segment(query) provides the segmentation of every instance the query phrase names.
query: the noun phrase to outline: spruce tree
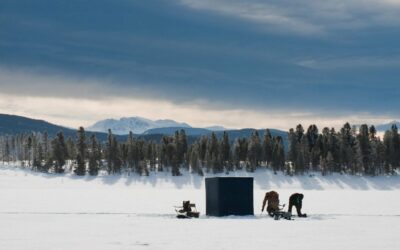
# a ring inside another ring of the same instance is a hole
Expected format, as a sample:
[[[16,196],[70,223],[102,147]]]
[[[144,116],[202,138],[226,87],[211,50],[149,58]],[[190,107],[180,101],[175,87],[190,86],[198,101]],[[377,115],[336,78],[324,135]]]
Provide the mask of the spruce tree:
[[[223,135],[220,145],[220,149],[222,162],[223,166],[226,170],[227,171],[231,171],[230,166],[230,145],[228,133],[225,131],[224,130]]]
[[[97,141],[95,134],[92,134],[90,138],[89,162],[89,173],[91,176],[95,176],[98,175],[101,158],[101,151],[100,146]]]
[[[164,171],[164,167],[167,167],[169,164],[168,146],[169,142],[169,137],[165,136],[163,136],[161,140],[160,150],[160,164],[158,168],[159,171]]]
[[[77,166],[74,171],[77,175],[81,176],[85,175],[86,169],[86,150],[87,152],[86,137],[85,132],[83,127],[80,127],[77,132],[77,136],[76,145],[77,153],[76,160]]]
[[[272,158],[272,166],[275,174],[278,172],[276,171],[282,170],[285,165],[285,156],[283,142],[282,137],[278,136],[274,138],[274,144]]]
[[[213,173],[218,173],[222,172],[222,169],[221,164],[222,166],[221,159],[219,149],[219,142],[214,132],[212,132],[208,145],[207,151],[208,153],[208,158],[207,167],[212,169]]]
[[[54,169],[55,173],[62,173],[64,172],[64,168],[63,168],[66,162],[66,157],[68,153],[67,150],[66,144],[64,138],[63,132],[62,131],[56,134],[58,135],[53,139],[52,144],[52,150],[53,148],[52,156],[53,160],[54,158],[55,164]]]
[[[368,174],[372,175],[373,176],[377,174],[378,174],[381,169],[381,165],[380,152],[380,142],[379,138],[376,137],[376,130],[374,126],[369,127],[370,147],[370,170]]]
[[[296,134],[293,129],[292,127],[289,131],[288,136],[289,147],[288,156],[288,160],[293,164],[294,164],[297,158],[297,151],[299,142],[298,142]]]
[[[310,125],[306,132],[307,142],[307,149],[310,156],[310,162],[313,169],[314,170],[316,170],[318,166],[320,157],[320,153],[321,149],[317,143],[319,142],[319,144],[321,143],[321,139],[318,141],[319,136],[318,131],[318,129],[316,125]]]
[[[197,173],[201,176],[203,176],[204,175],[201,167],[199,164],[199,144],[195,143],[191,148],[190,151],[190,163],[191,171],[195,173]]]
[[[52,161],[52,156],[50,152],[50,148],[51,146],[49,140],[47,131],[45,131],[43,135],[43,140],[42,144],[44,161],[45,161],[43,168],[42,166],[42,171],[47,172],[52,166],[53,165]]]
[[[264,138],[262,146],[262,160],[267,164],[265,165],[270,166],[272,160],[272,156],[273,144],[272,136],[269,129],[266,129],[265,133],[264,134]]]
[[[368,126],[366,124],[362,124],[364,125],[361,125],[357,137],[359,147],[359,151],[357,152],[359,153],[358,158],[360,159],[363,172],[370,175],[374,175],[371,166],[371,148],[369,130]]]
[[[330,173],[333,171],[335,167],[335,163],[333,155],[331,152],[332,151],[328,151],[326,159],[327,172]]]
[[[130,172],[134,169],[136,156],[136,147],[132,131],[130,131],[128,136],[127,143],[127,164]]]
[[[112,159],[113,173],[121,173],[122,161],[120,155],[120,149],[118,143],[118,142],[115,136],[114,135],[112,142],[112,149],[113,155]],[[147,167],[146,170],[147,172]]]
[[[175,135],[176,153],[177,163],[179,166],[182,165],[186,166],[185,159],[185,155],[187,151],[187,139],[186,135],[185,130],[181,129],[180,131],[176,131],[175,134]]]
[[[33,153],[33,168],[36,170],[41,170],[42,164],[42,159],[43,159],[41,147],[41,143],[39,142],[39,138],[36,136],[34,136],[33,139],[33,147],[32,145]]]
[[[334,128],[331,128],[330,133],[328,139],[329,150],[332,154],[333,159],[334,163],[334,168],[331,170],[335,172],[340,172],[341,168],[340,167],[340,149],[338,136]]]
[[[256,168],[258,165],[259,167],[259,162],[261,161],[262,149],[258,132],[256,129],[252,134],[249,141],[248,148],[248,158],[250,165],[250,169],[249,169],[252,173]]]
[[[10,146],[8,140],[8,139],[7,137],[5,144],[3,159],[3,163],[4,161],[8,164],[10,160]]]
[[[394,155],[393,147],[392,143],[393,143],[392,135],[392,131],[388,130],[387,130],[384,135],[383,143],[384,145],[384,159],[385,157],[384,170],[385,174],[390,174],[392,171],[392,167]]]
[[[392,163],[393,169],[396,169],[400,164],[400,138],[396,124],[393,124],[391,128],[392,132],[392,148],[393,146],[392,152],[393,154],[392,159]]]
[[[232,160],[233,158],[233,164],[236,169],[241,169],[240,162],[240,152],[241,148],[240,143],[240,139],[236,139],[234,144],[233,147],[233,155]]]
[[[153,142],[150,141],[146,146],[146,157],[148,161],[149,167],[150,165],[150,170],[153,171],[155,170],[155,166],[156,160],[154,156],[155,156],[154,151],[155,150]]]
[[[201,165],[202,166],[204,166],[206,161],[207,148],[208,142],[208,138],[207,136],[203,136],[200,138],[199,145],[199,157]]]
[[[76,159],[77,155],[75,143],[72,138],[68,137],[68,138],[66,142],[68,155],[68,159]]]
[[[353,134],[353,131],[349,123],[345,123],[343,127],[341,128],[340,133],[340,143],[339,141],[340,147],[340,165],[342,166],[342,170],[346,171],[350,170],[353,164],[355,156],[354,157],[355,151],[356,141]]]
[[[25,154],[25,158],[28,162],[28,166],[31,166],[31,160],[33,159],[32,154],[32,145],[33,145],[32,141],[32,137],[30,136],[29,135],[26,141]]]

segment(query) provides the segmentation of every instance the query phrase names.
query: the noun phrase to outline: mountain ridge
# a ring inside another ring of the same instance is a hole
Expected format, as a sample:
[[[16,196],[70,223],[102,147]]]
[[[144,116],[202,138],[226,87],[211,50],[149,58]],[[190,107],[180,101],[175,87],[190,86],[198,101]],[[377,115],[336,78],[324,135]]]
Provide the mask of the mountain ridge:
[[[386,130],[390,130],[392,125],[395,124],[399,129],[400,127],[400,122],[396,120],[393,120],[393,121],[383,124],[376,125],[375,127],[377,131],[381,132],[385,132]]]
[[[21,116],[4,114],[0,114],[0,135],[17,135],[15,134],[38,132],[42,133],[46,131],[50,137],[54,137],[58,132],[62,131],[66,137],[76,138],[77,130],[50,123],[44,120],[33,119]],[[220,138],[222,137],[224,131],[214,131],[208,130],[203,128],[171,127],[164,128],[152,129],[143,134],[134,134],[135,137],[148,141],[151,140],[157,142],[161,141],[162,137],[166,135],[170,136],[174,135],[176,130],[185,129],[187,136],[189,145],[202,136],[208,136],[213,132]],[[238,138],[249,137],[253,131],[257,130],[261,139],[266,129],[256,129],[248,128],[246,129],[234,129],[226,130],[231,141],[232,142]],[[108,134],[106,133],[90,131],[89,129],[85,129],[87,137],[88,139],[93,133],[99,141],[107,141]],[[273,136],[282,136],[286,150],[287,148],[287,132],[274,129],[270,129]],[[117,140],[124,143],[127,139],[127,135],[117,135],[112,131]]]
[[[92,125],[86,128],[87,130],[106,133],[110,129],[116,134],[122,135],[126,135],[131,131],[136,134],[143,134],[150,129],[163,128],[173,127],[186,128],[188,129],[193,127],[187,123],[183,122],[179,122],[171,119],[161,119],[153,120],[146,118],[138,116],[133,116],[131,117],[123,117],[119,119],[115,119],[111,118],[98,121]],[[225,130],[225,128],[221,126],[210,126],[203,129],[215,131]]]

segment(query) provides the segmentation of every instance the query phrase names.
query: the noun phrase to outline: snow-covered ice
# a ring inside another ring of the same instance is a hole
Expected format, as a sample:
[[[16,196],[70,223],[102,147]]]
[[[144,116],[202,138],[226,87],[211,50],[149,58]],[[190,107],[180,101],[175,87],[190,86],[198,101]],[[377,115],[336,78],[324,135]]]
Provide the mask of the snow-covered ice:
[[[214,218],[205,216],[205,201],[204,178],[186,173],[180,177],[173,177],[168,173],[152,173],[150,177],[122,176],[77,177],[73,175],[56,175],[44,174],[1,166],[0,171],[0,249],[108,249],[272,249],[400,249],[399,235],[400,231],[400,176],[365,177],[334,175],[326,177],[316,176],[289,177],[281,174],[273,175],[270,171],[262,170],[252,174],[244,172],[233,173],[228,176],[255,176],[254,200],[255,216]],[[310,218],[296,218],[292,221],[281,220],[276,221],[260,213],[261,203],[265,192],[272,189],[279,192],[282,203],[286,203],[291,193],[304,192],[303,210]],[[203,214],[200,219],[176,220],[173,206],[181,204],[182,200],[191,200]]]

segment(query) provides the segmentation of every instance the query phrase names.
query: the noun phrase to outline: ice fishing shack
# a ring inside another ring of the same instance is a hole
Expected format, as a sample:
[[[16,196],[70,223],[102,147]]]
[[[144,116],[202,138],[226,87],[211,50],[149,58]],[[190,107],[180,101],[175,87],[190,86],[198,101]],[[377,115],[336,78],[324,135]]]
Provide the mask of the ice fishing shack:
[[[253,177],[214,177],[205,179],[206,189],[206,215],[211,216],[220,216],[237,215],[241,216],[248,215],[254,215],[253,190]]]

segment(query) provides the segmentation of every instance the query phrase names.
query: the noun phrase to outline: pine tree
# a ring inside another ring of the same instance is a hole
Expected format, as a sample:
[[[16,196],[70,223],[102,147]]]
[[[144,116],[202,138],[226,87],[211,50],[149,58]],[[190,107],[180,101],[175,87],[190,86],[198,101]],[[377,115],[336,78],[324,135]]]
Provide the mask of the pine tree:
[[[304,135],[304,130],[301,124],[298,124],[296,127],[296,131],[295,131],[297,142],[299,143],[301,142]]]
[[[185,130],[181,129],[180,131],[176,131],[175,134],[176,153],[177,163],[179,166],[182,165],[186,166],[185,159],[185,155],[187,151],[187,139],[186,135]]]
[[[386,160],[385,167],[385,172],[388,174],[393,174],[394,170],[399,166],[400,162],[400,139],[397,127],[394,123],[391,128],[391,130],[385,132],[384,138],[385,152],[386,150],[385,156]]]
[[[127,164],[130,172],[134,169],[136,156],[136,147],[132,131],[130,131],[128,136],[127,143]]]
[[[25,158],[28,162],[28,166],[31,166],[31,160],[33,159],[32,154],[32,145],[33,145],[32,141],[32,137],[30,136],[29,135],[26,141],[25,154]]]
[[[253,172],[259,164],[259,163],[261,160],[262,151],[262,147],[260,141],[259,135],[257,130],[254,130],[252,134],[249,141],[248,148],[248,159],[250,163],[250,171]]]
[[[206,163],[206,156],[207,152],[208,138],[207,136],[203,136],[200,138],[199,145],[199,157],[202,168]]]
[[[399,167],[400,163],[400,138],[396,124],[393,124],[391,128],[392,132],[392,148],[393,146],[392,153],[393,153],[392,158],[392,163],[393,169]]]
[[[115,136],[114,135],[112,142],[112,149],[113,155],[112,159],[113,171],[114,175],[116,173],[121,173],[122,160],[121,159],[119,152],[120,152],[118,142]],[[146,169],[147,171],[147,168]]]
[[[90,142],[89,159],[89,173],[91,176],[95,176],[98,175],[101,158],[101,151],[100,146],[97,141],[95,134],[92,134],[90,138]]]
[[[111,129],[108,129],[107,146],[106,144],[107,156],[107,168],[108,174],[114,173],[113,163],[115,155],[113,144],[113,137]]]
[[[341,128],[340,133],[340,143],[339,141],[340,147],[340,164],[342,167],[343,171],[347,171],[355,164],[353,164],[355,156],[354,157],[354,152],[355,152],[354,148],[356,144],[356,141],[354,137],[353,131],[349,123],[347,123]]]
[[[43,135],[43,143],[42,141],[43,153],[44,160],[45,162],[43,168],[42,166],[42,171],[46,172],[52,167],[53,163],[52,154],[51,156],[50,149],[51,145],[50,144],[47,131],[45,131]]]
[[[77,142],[76,146],[77,150],[77,154],[76,158],[77,166],[74,171],[77,175],[81,176],[85,175],[86,169],[86,150],[87,152],[86,137],[85,132],[83,127],[80,127],[78,131],[77,132]]]
[[[334,165],[333,169],[330,169],[335,172],[339,172],[341,171],[340,164],[340,149],[338,136],[334,128],[331,128],[328,139],[328,144],[329,150],[332,154]]]
[[[359,140],[358,139],[354,141],[356,142],[352,148],[352,161],[350,167],[351,174],[357,174],[362,172],[363,164],[363,157],[361,145]]]
[[[72,160],[72,159],[76,159],[77,157],[77,152],[75,144],[72,138],[68,137],[67,141],[66,142],[68,155],[67,157]]]
[[[298,144],[297,142],[297,147],[296,152],[297,150],[296,158],[294,163],[295,173],[298,174],[304,174],[305,171],[308,170],[309,156],[308,146],[308,142],[306,137],[301,137],[301,140]]]
[[[230,149],[230,145],[228,133],[225,131],[224,130],[223,135],[220,145],[221,158],[223,166],[226,170],[227,172],[232,170],[230,167]]]
[[[385,132],[383,141],[384,147],[384,152],[385,164],[384,162],[385,172],[386,174],[390,174],[392,171],[392,164],[394,156],[392,155],[394,154],[393,149],[392,142],[393,144],[392,136],[392,132],[389,130]]]
[[[208,157],[207,155],[208,160],[207,163],[207,167],[212,169],[213,173],[218,173],[222,172],[222,166],[220,154],[219,149],[219,143],[215,133],[213,131],[210,138],[208,145],[207,150]]]
[[[358,133],[357,137],[359,148],[358,154],[359,153],[358,159],[359,158],[360,159],[362,168],[364,173],[371,175],[373,175],[373,173],[371,170],[371,148],[369,130],[368,125],[364,124],[360,126],[359,135]]]
[[[310,152],[309,148],[308,137],[304,135],[304,130],[301,124],[296,126],[296,130],[291,129],[289,132],[289,155],[288,157],[289,161],[293,162],[294,172],[297,174],[303,174],[306,169],[306,167],[310,161]]]
[[[195,143],[196,144],[192,145],[190,152],[190,164],[192,172],[198,173],[201,177],[202,176],[204,175],[202,169],[199,164],[199,144]]]
[[[149,142],[146,146],[146,158],[148,161],[150,168],[151,171],[154,171],[155,169],[155,163],[156,159],[155,158],[153,142]]]
[[[297,156],[298,142],[296,134],[293,129],[292,127],[289,131],[288,136],[289,148],[288,155],[288,159],[293,165],[297,158]]]
[[[373,176],[377,174],[381,168],[381,165],[379,153],[379,142],[380,144],[379,138],[376,137],[376,130],[374,126],[373,125],[369,128],[370,150],[370,170],[368,174],[372,175]]]
[[[10,160],[10,146],[8,140],[8,138],[6,138],[5,146],[4,150],[3,159],[3,163],[4,161],[8,164]]]
[[[241,169],[241,167],[240,163],[242,162],[246,164],[247,167],[248,144],[248,142],[247,138],[240,138],[238,139],[237,140],[236,146],[237,148],[235,149],[235,153],[237,156],[239,165],[238,163],[237,167],[240,169]]]
[[[318,166],[320,158],[320,153],[321,149],[317,143],[321,143],[321,139],[318,141],[319,136],[318,131],[318,129],[316,125],[310,125],[308,129],[306,134],[307,140],[307,149],[310,156],[310,162],[313,170],[316,170]]]
[[[335,161],[332,153],[330,152],[332,151],[328,151],[327,155],[326,160],[327,173],[330,173],[334,170],[335,166]]]
[[[283,142],[282,137],[278,136],[274,138],[274,144],[272,158],[272,166],[275,174],[278,172],[276,171],[282,170],[285,165],[285,156]]]
[[[43,154],[42,156],[41,143],[39,142],[39,138],[36,136],[34,136],[33,139],[33,144],[32,148],[33,152],[33,168],[36,170],[41,170],[42,166]]]
[[[272,159],[273,143],[272,136],[269,129],[266,129],[265,133],[264,134],[264,138],[262,148],[262,160],[267,164],[265,165],[270,166]]]
[[[168,146],[169,142],[169,137],[165,136],[163,136],[161,140],[160,150],[160,164],[158,169],[159,171],[163,171],[164,169],[165,166],[166,168],[169,164]]]
[[[377,140],[377,165],[378,169],[377,170],[378,174],[384,174],[385,172],[385,146],[383,142],[382,142],[379,137]]]
[[[233,147],[233,155],[232,160],[233,158],[233,164],[236,169],[240,169],[241,168],[240,163],[240,149],[241,151],[240,143],[240,139],[236,139],[234,144]]]
[[[171,166],[171,172],[172,176],[179,176],[181,175],[178,154],[179,150],[178,152],[177,138],[175,136],[175,139],[173,138],[169,141],[167,149],[168,154],[168,158]]]
[[[65,144],[63,132],[59,132],[52,142],[52,148],[53,150],[52,157],[55,161],[55,164],[54,169],[55,173],[62,173],[64,172],[64,168],[63,168],[66,162],[66,157],[68,153],[67,150],[66,144]]]

